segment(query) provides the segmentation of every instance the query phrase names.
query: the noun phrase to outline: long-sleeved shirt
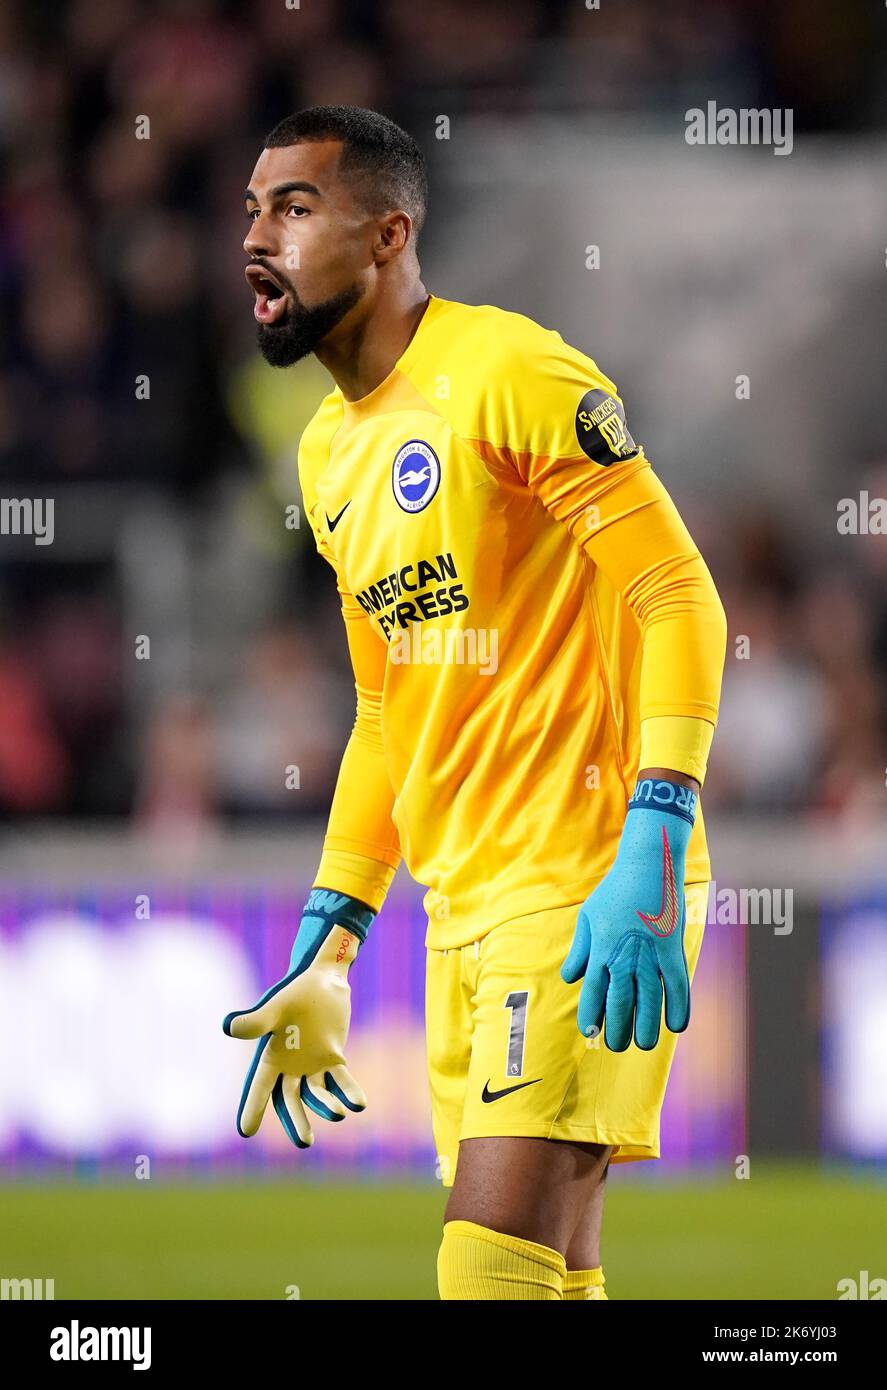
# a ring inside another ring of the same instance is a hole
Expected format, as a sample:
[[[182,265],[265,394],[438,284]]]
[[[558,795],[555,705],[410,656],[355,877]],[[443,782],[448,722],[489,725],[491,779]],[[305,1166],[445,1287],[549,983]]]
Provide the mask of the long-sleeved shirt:
[[[428,946],[445,949],[475,940],[502,920],[584,900],[613,862],[638,766],[661,766],[702,778],[717,712],[726,640],[725,615],[710,575],[668,494],[631,434],[617,389],[592,360],[531,319],[490,306],[469,306],[432,296],[414,335],[388,377],[367,396],[350,403],[337,387],[325,398],[300,441],[299,469],[304,505],[319,550],[336,572],[357,691],[357,717],[341,765],[316,882],[379,907],[402,854],[413,877],[427,888]],[[689,844],[686,882],[706,880],[710,871],[701,813]]]

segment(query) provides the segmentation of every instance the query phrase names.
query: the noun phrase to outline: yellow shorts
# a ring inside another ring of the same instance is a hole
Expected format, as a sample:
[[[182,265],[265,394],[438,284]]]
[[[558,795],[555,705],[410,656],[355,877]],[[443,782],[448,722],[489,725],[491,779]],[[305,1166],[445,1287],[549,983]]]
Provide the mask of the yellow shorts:
[[[657,1048],[643,1052],[632,1043],[624,1053],[609,1051],[603,1038],[587,1040],[579,1033],[576,1017],[580,985],[564,985],[559,972],[573,937],[578,905],[530,914],[496,926],[473,943],[452,950],[428,950],[426,977],[426,1033],[434,1134],[441,1180],[448,1187],[453,1183],[460,1140],[478,1137],[538,1137],[614,1145],[613,1162],[660,1157],[660,1115],[677,1040],[663,1020]],[[702,944],[709,884],[686,885],[687,911],[684,942],[691,981]]]

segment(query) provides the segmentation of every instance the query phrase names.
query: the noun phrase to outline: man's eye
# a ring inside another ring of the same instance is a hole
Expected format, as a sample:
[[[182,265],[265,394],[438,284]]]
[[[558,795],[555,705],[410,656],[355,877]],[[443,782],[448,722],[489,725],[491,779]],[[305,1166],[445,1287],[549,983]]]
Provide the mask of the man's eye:
[[[292,213],[298,216],[308,213],[308,209],[301,205],[290,205],[287,210],[288,215]]]
[[[255,221],[259,214],[260,210],[257,208],[252,208],[247,211],[247,216],[250,221]]]

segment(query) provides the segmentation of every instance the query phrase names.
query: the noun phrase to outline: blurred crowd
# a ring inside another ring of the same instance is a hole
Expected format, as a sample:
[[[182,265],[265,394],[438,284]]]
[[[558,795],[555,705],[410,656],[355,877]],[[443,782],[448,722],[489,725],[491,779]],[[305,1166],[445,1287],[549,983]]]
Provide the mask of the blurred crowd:
[[[839,535],[835,521],[835,545],[816,554],[809,549],[810,528],[793,517],[750,507],[741,514],[708,513],[696,524],[691,503],[684,513],[715,577],[728,615],[729,632],[720,717],[705,790],[705,805],[741,811],[788,812],[793,820],[833,820],[849,831],[883,815],[887,769],[887,534]],[[871,497],[887,498],[887,456],[860,478]],[[816,505],[814,498],[800,498],[799,511]]]
[[[242,284],[243,191],[262,136],[285,113],[313,103],[345,102],[381,108],[415,133],[429,156],[435,203],[444,210],[446,170],[432,137],[436,115],[485,114],[511,119],[590,110],[655,111],[704,103],[715,92],[740,104],[793,106],[796,129],[857,133],[883,126],[887,102],[870,8],[821,0],[699,0],[535,3],[530,0],[320,0],[225,3],[221,0],[12,0],[0,9],[0,466],[4,496],[55,496],[56,540],[45,548],[8,547],[0,553],[0,815],[127,816],[173,825],[225,817],[313,814],[325,806],[351,716],[351,693],[328,581],[301,532],[282,526],[282,510],[296,499],[295,444],[327,382],[313,361],[285,381],[256,358],[249,294]],[[731,653],[709,797],[738,808],[848,810],[884,792],[887,540],[872,537],[835,566],[792,545],[792,518],[751,511],[724,542],[716,514],[699,517],[700,541],[724,593],[734,639],[748,636],[751,660]],[[169,603],[169,623],[192,656],[179,676],[142,684],[131,654],[142,618],[127,549],[147,498],[165,507],[164,539],[178,535],[189,590]],[[425,246],[431,252],[447,225],[432,215]]]

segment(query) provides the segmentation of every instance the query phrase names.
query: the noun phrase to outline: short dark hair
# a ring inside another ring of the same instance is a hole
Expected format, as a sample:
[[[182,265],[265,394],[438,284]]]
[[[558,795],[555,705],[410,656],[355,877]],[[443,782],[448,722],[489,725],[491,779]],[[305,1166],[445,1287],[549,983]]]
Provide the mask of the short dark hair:
[[[425,160],[415,140],[393,121],[376,111],[354,106],[330,105],[306,108],[282,120],[266,137],[265,148],[274,148],[312,141],[341,140],[344,145],[339,169],[357,188],[359,196],[371,212],[383,212],[399,207],[411,216],[416,237],[425,221],[428,193]]]

